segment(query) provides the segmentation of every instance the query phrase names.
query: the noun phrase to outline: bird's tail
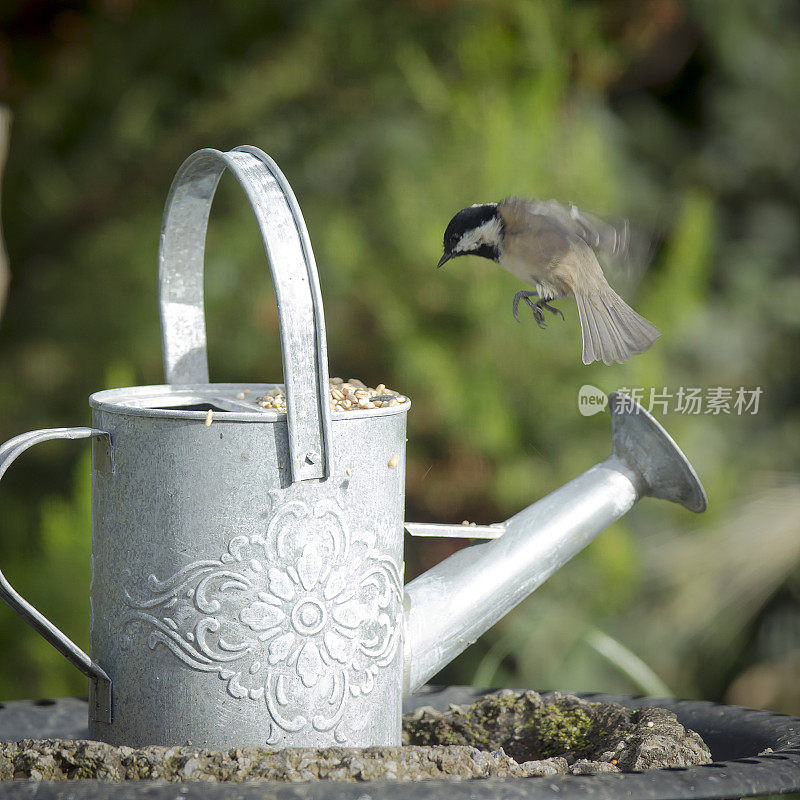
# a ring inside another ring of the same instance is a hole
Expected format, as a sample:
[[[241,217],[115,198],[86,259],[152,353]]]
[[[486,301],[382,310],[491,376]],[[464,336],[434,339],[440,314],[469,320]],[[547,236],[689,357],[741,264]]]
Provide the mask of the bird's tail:
[[[584,364],[589,364],[597,360],[609,365],[614,362],[623,363],[633,355],[641,353],[650,347],[660,335],[658,329],[628,306],[619,295],[606,285],[589,294],[575,294],[581,327],[583,345],[582,358]]]

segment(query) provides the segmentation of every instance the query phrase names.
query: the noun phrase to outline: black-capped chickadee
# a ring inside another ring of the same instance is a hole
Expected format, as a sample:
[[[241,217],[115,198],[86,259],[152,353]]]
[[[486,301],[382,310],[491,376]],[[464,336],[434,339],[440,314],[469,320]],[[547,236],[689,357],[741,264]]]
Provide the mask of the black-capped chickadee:
[[[539,327],[544,327],[544,309],[563,317],[563,313],[546,301],[572,295],[577,305],[583,341],[582,358],[584,365],[597,360],[609,365],[615,361],[621,363],[649,348],[660,335],[658,329],[628,306],[608,284],[593,249],[611,256],[624,254],[628,246],[628,225],[616,227],[580,211],[574,206],[565,206],[555,201],[525,200],[511,197],[497,203],[473,205],[458,212],[449,223],[444,235],[444,253],[437,267],[457,256],[472,254],[490,259],[524,281],[535,286],[535,291],[519,291],[514,298],[512,308],[515,320],[521,298],[529,306]]]

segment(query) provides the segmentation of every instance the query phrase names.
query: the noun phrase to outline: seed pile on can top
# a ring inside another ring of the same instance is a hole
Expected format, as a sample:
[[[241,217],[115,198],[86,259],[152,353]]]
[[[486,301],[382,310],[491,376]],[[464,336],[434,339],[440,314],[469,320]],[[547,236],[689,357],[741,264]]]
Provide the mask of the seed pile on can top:
[[[386,388],[383,383],[374,388],[368,387],[361,381],[355,378],[351,378],[346,381],[338,377],[329,379],[329,390],[330,406],[332,411],[350,411],[388,407],[392,407],[408,402],[408,398],[395,391]],[[256,403],[263,408],[286,412],[286,402],[285,387],[279,386],[271,390],[261,397],[256,398]]]

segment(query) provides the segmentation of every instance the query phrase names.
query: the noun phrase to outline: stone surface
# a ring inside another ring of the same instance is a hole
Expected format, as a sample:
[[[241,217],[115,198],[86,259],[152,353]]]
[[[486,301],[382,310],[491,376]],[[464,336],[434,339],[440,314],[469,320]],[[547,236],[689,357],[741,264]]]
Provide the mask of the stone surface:
[[[524,777],[605,772],[666,766],[687,766],[710,762],[711,755],[698,735],[683,728],[671,712],[653,707],[636,712],[614,704],[590,703],[568,695],[557,695],[545,702],[536,692],[502,692],[484,697],[471,705],[454,706],[442,713],[426,707],[404,717],[404,747],[265,750],[256,748],[238,748],[215,752],[189,747],[117,747],[94,741],[53,739],[25,740],[0,744],[0,780],[26,779],[43,780],[94,779],[106,781],[144,780],[238,782],[260,779],[300,782],[319,780],[362,781],[383,779],[413,781],[437,778],[466,779],[494,777]]]
[[[562,756],[571,772],[644,769],[671,766],[689,766],[712,762],[710,752],[698,734],[683,727],[672,712],[658,708],[631,710],[617,704],[589,702],[570,695],[556,694],[546,701],[534,691],[522,692],[506,691],[488,695],[467,706],[452,706],[445,713],[422,707],[404,719],[404,743],[420,745],[433,744],[470,745],[489,750],[501,748],[518,762]],[[588,762],[599,765],[590,770]]]
[[[215,752],[186,747],[150,747],[138,749],[111,746],[100,742],[50,739],[46,740],[29,740],[3,745],[0,754],[0,780],[27,778],[39,780],[97,779],[107,781],[160,779],[175,782],[194,780],[239,782],[255,779],[262,779],[298,782],[320,779],[351,781],[386,779],[410,781],[444,777],[462,779],[493,777],[524,777],[528,775],[555,773],[545,762],[530,762],[523,766],[506,755],[502,749],[489,753],[467,746],[426,746],[371,748],[358,750],[346,748],[308,749],[300,748],[272,751],[250,748],[240,748]]]

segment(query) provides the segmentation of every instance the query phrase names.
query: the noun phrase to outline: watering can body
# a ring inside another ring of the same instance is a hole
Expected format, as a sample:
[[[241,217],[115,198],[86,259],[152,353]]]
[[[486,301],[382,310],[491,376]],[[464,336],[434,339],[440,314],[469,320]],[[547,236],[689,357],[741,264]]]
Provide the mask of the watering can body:
[[[92,395],[93,427],[108,432],[113,443],[113,469],[93,470],[92,589],[91,656],[107,670],[113,685],[113,718],[90,720],[91,737],[117,744],[140,745],[188,740],[199,746],[220,748],[238,745],[300,746],[395,744],[399,742],[402,657],[403,492],[406,413],[402,407],[339,413],[329,426],[338,469],[327,479],[292,482],[285,415],[274,412],[225,412],[206,426],[207,412],[184,408],[206,404],[211,391],[219,403],[249,388],[256,396],[272,386],[209,385],[112,390]]]
[[[92,427],[37,431],[19,436],[0,446],[0,478],[14,459],[37,442],[63,438],[92,440],[92,559],[90,654],[82,651],[0,577],[0,596],[89,677],[90,734],[96,739],[127,746],[191,744],[216,749],[238,746],[375,746],[400,744],[402,694],[412,693],[644,495],[658,496],[701,512],[706,498],[693,470],[664,429],[634,403],[612,397],[614,455],[503,524],[468,533],[500,538],[459,552],[403,587],[402,533],[464,535],[462,527],[412,525],[403,522],[407,401],[391,407],[333,412],[330,405],[325,329],[317,272],[305,225],[288,183],[269,157],[252,147],[230,151],[198,150],[178,171],[167,201],[160,247],[160,305],[166,385],[102,391],[91,396]],[[263,410],[252,401],[275,385],[209,383],[203,301],[203,250],[209,210],[219,178],[226,168],[238,178],[257,219],[272,273],[278,305],[287,411]]]

